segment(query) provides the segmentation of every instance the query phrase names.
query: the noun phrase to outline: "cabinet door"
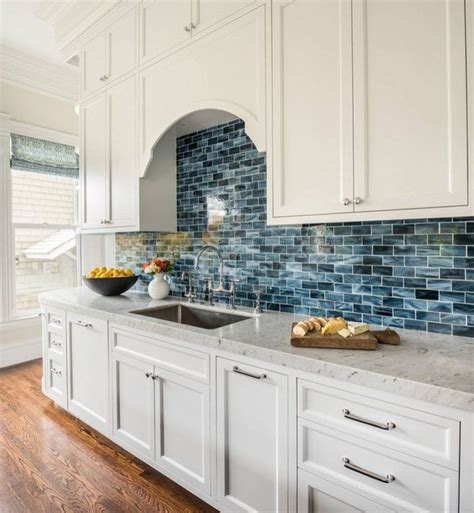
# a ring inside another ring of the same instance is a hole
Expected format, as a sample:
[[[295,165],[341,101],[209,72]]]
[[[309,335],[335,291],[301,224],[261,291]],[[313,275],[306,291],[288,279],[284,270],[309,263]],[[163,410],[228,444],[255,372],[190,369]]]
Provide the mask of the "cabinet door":
[[[155,368],[155,386],[156,460],[158,464],[187,481],[195,488],[209,494],[210,490],[210,423],[209,386],[159,368]]]
[[[125,356],[113,353],[112,360],[113,426],[113,437],[119,444],[132,451],[150,458],[154,458],[154,443],[155,439],[154,428],[154,395],[153,366]]]
[[[108,82],[109,82],[133,70],[136,66],[136,56],[137,52],[136,37],[136,10],[134,8],[115,22],[109,29],[107,33],[109,57]]]
[[[217,458],[218,500],[224,509],[236,512],[283,512],[288,511],[288,429],[287,376],[252,366],[218,358],[217,369]]]
[[[108,128],[110,168],[109,181],[109,211],[107,215],[108,224],[111,228],[133,226],[136,216],[136,192],[138,179],[136,165],[136,86],[135,77],[131,77],[115,86],[108,91]]]
[[[171,50],[176,46],[184,42],[191,37],[191,0],[147,0],[142,4],[140,14],[141,36],[141,50],[140,55],[142,61],[161,55]]]
[[[107,51],[106,48],[106,38],[105,34],[101,34],[86,45],[83,50],[81,55],[82,93],[82,97],[87,96],[99,90],[104,84],[105,76],[107,75],[106,58]]]
[[[67,313],[68,397],[69,411],[100,432],[107,433],[109,424],[109,375],[107,325],[106,321],[87,318],[83,316]]]
[[[390,508],[347,489],[303,471],[298,471],[298,513],[391,513],[399,512],[399,509]]]
[[[209,28],[235,13],[241,9],[255,2],[257,0],[229,0],[225,1],[207,0],[192,0],[192,8],[193,34],[198,33]]]
[[[353,192],[352,127],[352,85],[351,0],[279,0],[274,2],[272,22],[273,28],[273,73],[274,151],[270,191],[273,207],[270,217],[294,218],[294,222],[311,221],[319,214],[329,214],[353,212],[352,204],[343,199],[352,200]]]
[[[107,163],[106,159],[107,151],[106,122],[106,96],[101,94],[83,105],[81,111],[81,134],[82,148],[81,152],[82,206],[81,222],[82,228],[98,228],[104,225],[100,222],[106,219],[107,213],[106,201],[107,179]]]
[[[362,202],[356,207],[356,211],[375,211],[467,205],[466,65],[466,50],[464,0],[384,0],[354,0],[354,101],[355,195]]]

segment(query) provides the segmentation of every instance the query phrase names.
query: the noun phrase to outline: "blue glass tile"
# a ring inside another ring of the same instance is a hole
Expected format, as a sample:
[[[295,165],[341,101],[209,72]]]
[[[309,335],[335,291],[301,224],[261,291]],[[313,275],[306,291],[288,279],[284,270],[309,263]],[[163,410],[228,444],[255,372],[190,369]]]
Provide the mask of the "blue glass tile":
[[[451,335],[452,333],[452,325],[433,322],[428,322],[428,331],[430,332],[442,334]]]

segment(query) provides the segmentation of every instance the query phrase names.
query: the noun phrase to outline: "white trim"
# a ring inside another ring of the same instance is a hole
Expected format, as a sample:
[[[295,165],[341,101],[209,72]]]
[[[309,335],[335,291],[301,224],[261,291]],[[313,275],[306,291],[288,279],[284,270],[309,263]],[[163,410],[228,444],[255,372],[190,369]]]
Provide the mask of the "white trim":
[[[26,339],[22,344],[15,344],[3,346],[0,346],[0,368],[6,367],[14,365],[36,359],[41,358],[42,354],[42,343],[41,336],[37,337],[34,337],[30,339]]]
[[[79,136],[47,128],[12,120],[10,123],[10,132],[16,134],[35,138],[76,147],[79,145]]]
[[[38,93],[58,98],[64,101],[73,102],[77,101],[79,94],[79,70],[71,66],[54,64],[0,44],[0,74],[2,82],[13,85],[32,90]]]
[[[36,316],[17,320],[0,324],[0,340],[7,340],[7,342],[0,345],[0,368],[13,365],[41,357],[42,350],[41,333],[41,322],[37,315]]]

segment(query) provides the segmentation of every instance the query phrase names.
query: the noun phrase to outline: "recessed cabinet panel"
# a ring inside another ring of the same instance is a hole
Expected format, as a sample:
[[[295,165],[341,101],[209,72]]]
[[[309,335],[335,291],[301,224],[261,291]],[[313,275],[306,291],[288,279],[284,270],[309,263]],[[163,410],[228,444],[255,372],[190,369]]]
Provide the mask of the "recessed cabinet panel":
[[[96,228],[101,226],[101,221],[106,219],[107,214],[106,197],[108,177],[106,122],[106,98],[104,94],[82,105],[82,119],[81,128],[82,150],[81,154],[82,164],[82,228]]]
[[[66,368],[61,359],[48,357],[47,352],[44,356],[45,360],[44,370],[45,374],[44,379],[44,392],[48,397],[61,406],[65,408],[67,407],[67,396],[66,392],[67,388],[66,373]]]
[[[353,189],[352,134],[352,91],[351,0],[320,0],[316,1],[294,0],[279,0],[274,3],[272,20],[273,32],[273,71],[274,110],[273,216],[297,216],[353,212],[352,203],[344,202],[345,198],[352,200]]]
[[[193,35],[209,28],[235,13],[241,9],[255,2],[257,0],[228,0],[224,1],[208,0],[192,0]]]
[[[415,209],[466,205],[468,180],[467,169],[466,104],[466,48],[464,6],[464,0],[413,0],[409,1],[389,0],[355,0],[354,5],[354,119],[355,157],[355,195],[363,201],[356,207],[356,211]]]
[[[191,37],[191,5],[190,0],[149,0],[144,2],[141,8],[140,18],[141,30],[141,59],[146,60],[160,55],[172,49],[176,46],[184,42]]]
[[[135,77],[131,77],[115,86],[108,91],[109,112],[110,164],[110,214],[109,219],[112,226],[133,226],[136,221],[136,206],[137,196],[136,191],[138,179],[136,165],[136,86]]]
[[[109,392],[109,381],[107,323],[101,320],[89,319],[68,313],[68,381],[69,411],[83,420],[96,429],[104,433],[108,430]]]
[[[154,382],[152,378],[153,372],[153,366],[124,356],[113,353],[112,379],[113,393],[113,437],[120,443],[132,450],[142,454],[150,458],[154,457],[155,430],[154,425]]]
[[[393,507],[388,507],[360,495],[348,489],[321,478],[300,470],[298,473],[298,513],[400,513],[401,509]]]
[[[256,367],[219,358],[217,366],[217,432],[218,460],[217,465],[218,499],[225,509],[236,512],[258,511],[265,512],[288,512],[287,477],[288,473],[287,436],[288,431],[287,396],[287,376]]]
[[[104,84],[104,77],[107,72],[106,62],[107,56],[107,51],[106,49],[107,43],[105,34],[101,34],[86,45],[82,52],[82,60],[81,64],[82,76],[82,97],[88,96],[101,88]]]
[[[108,37],[110,66],[108,83],[109,82],[121,76],[134,69],[136,65],[136,47],[136,12],[135,9],[118,19],[109,29],[107,36]]]
[[[193,381],[173,373],[167,372],[159,368],[155,368],[155,413],[157,423],[156,458],[158,464],[179,475],[198,489],[210,494],[210,439],[209,386],[204,384]]]

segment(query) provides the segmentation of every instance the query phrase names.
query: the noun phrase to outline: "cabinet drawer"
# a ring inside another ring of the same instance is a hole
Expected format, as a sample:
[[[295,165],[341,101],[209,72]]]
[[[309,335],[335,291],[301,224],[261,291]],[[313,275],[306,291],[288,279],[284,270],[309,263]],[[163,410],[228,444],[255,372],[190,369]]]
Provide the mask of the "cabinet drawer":
[[[45,394],[61,406],[66,407],[67,402],[66,389],[66,382],[65,367],[64,363],[48,355],[46,356],[44,381],[45,389]]]
[[[338,484],[301,470],[298,470],[298,513],[326,513],[330,512],[345,513],[400,513],[400,509],[388,504],[381,500],[377,501],[368,496],[361,495],[360,490],[343,487]]]
[[[433,415],[325,386],[298,380],[298,416],[370,441],[416,457],[457,470],[459,457],[459,422]]]
[[[451,513],[458,510],[458,473],[452,470],[376,445],[320,425],[315,424],[299,418],[298,449],[298,463],[301,468],[322,477],[337,479],[342,486],[349,485],[377,497],[386,498],[398,505],[400,510]]]
[[[132,332],[116,327],[112,327],[111,331],[112,347],[115,352],[145,360],[164,368],[190,377],[208,383],[209,381],[209,355],[201,352],[178,346],[172,339],[154,338]]]
[[[47,345],[48,353],[54,358],[58,358],[63,360],[65,355],[65,346],[64,337],[55,332],[50,332],[48,331],[46,335],[47,339]]]
[[[53,311],[47,310],[45,314],[46,316],[46,324],[48,332],[62,333],[64,332],[65,322],[65,312]]]

